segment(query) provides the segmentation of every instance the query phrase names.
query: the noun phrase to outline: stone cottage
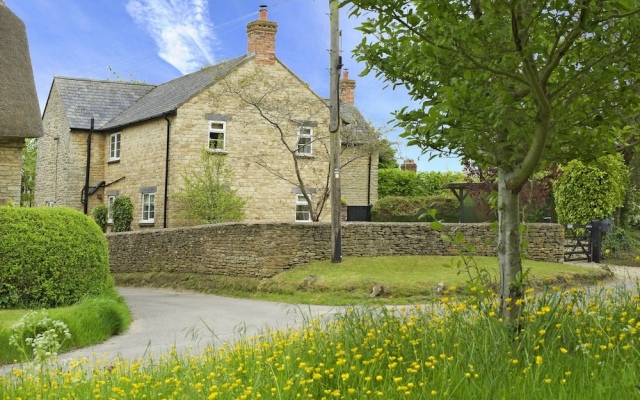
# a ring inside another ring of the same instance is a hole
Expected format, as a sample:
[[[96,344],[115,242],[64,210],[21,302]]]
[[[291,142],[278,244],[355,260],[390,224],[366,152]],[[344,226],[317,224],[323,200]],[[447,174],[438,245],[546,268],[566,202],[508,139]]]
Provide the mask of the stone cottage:
[[[110,205],[117,195],[129,195],[134,205],[134,229],[173,227],[194,224],[184,216],[184,206],[174,196],[183,183],[183,174],[198,167],[202,156],[223,157],[233,170],[231,187],[247,201],[245,212],[247,221],[309,221],[309,207],[303,190],[314,203],[326,197],[329,180],[329,110],[326,99],[321,98],[280,61],[275,54],[276,23],[267,19],[267,10],[262,8],[259,19],[247,25],[248,53],[238,57],[159,85],[60,77],[54,78],[43,116],[45,135],[39,140],[35,200],[37,205],[67,206],[90,212],[98,204]],[[342,198],[348,205],[363,206],[377,200],[377,151],[371,129],[354,105],[355,82],[345,73],[341,82],[342,104]],[[330,202],[326,201],[321,217],[325,221],[330,219]]]
[[[0,0],[0,205],[10,203],[20,204],[22,161],[22,150],[25,145],[25,139],[39,137],[43,135],[43,130],[31,63],[25,26],[23,22]]]

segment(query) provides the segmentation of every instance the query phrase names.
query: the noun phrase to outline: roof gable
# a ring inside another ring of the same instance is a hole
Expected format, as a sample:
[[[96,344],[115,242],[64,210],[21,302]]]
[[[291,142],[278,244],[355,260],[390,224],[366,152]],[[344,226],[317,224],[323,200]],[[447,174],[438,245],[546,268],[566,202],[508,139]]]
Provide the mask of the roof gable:
[[[54,77],[54,84],[57,88],[61,97],[71,129],[90,129],[90,120],[94,117],[94,126],[98,128],[129,107],[156,86],[150,84],[85,79],[61,77]]]

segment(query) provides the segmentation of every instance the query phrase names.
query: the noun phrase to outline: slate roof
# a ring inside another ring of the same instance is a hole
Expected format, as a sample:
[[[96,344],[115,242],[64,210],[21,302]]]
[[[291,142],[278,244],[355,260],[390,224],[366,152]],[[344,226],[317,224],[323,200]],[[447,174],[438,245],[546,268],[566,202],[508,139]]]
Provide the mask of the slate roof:
[[[54,83],[57,87],[62,99],[69,123],[71,129],[90,129],[90,119],[94,118],[94,127],[98,129],[136,102],[155,87],[155,85],[114,81],[107,81],[60,77],[54,77]]]
[[[349,133],[345,135],[344,128],[342,135],[344,140],[352,144],[364,143],[369,141],[373,138],[370,133],[372,129],[355,105],[349,103],[341,102],[340,105],[340,116],[344,125],[349,129]],[[330,104],[330,99],[324,99],[328,106]]]
[[[152,90],[102,127],[102,129],[112,129],[162,116],[166,112],[174,110],[210,85],[226,75],[247,60],[255,56],[251,53],[201,70],[181,77],[158,86]]]
[[[160,85],[114,81],[82,79],[76,78],[56,77],[55,82],[61,95],[71,129],[90,129],[90,119],[94,117],[94,129],[99,130],[115,129],[131,124],[159,117],[166,113],[174,110],[220,78],[226,75],[246,60],[253,57],[252,53],[195,72],[181,77]]]
[[[246,61],[254,57],[255,53],[250,53],[178,78],[160,85],[141,83],[61,77],[56,77],[55,82],[61,95],[71,129],[90,130],[90,119],[94,117],[94,130],[112,130],[128,125],[160,117],[165,113],[173,111],[206,88],[225,76]],[[370,140],[369,133],[371,128],[357,108],[353,104],[341,103],[340,109],[342,121],[347,124],[354,134],[346,138],[347,142],[356,143]]]

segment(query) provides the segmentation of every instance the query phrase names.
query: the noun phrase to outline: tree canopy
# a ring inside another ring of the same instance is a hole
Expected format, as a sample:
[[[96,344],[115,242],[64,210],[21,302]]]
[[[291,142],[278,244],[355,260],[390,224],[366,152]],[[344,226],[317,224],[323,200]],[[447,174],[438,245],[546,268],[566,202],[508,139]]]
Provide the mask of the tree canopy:
[[[638,112],[638,85],[640,30],[640,0],[597,1],[593,0],[558,0],[543,2],[528,0],[491,1],[487,0],[350,0],[342,4],[352,6],[352,14],[366,18],[359,28],[365,35],[355,52],[359,60],[366,64],[365,74],[371,72],[395,85],[405,86],[418,106],[404,108],[396,112],[397,123],[406,130],[404,136],[425,151],[435,150],[454,154],[483,165],[496,167],[498,174],[498,256],[500,261],[502,309],[506,320],[515,320],[518,310],[506,300],[521,298],[523,294],[519,283],[522,270],[518,216],[518,193],[544,160],[563,162],[573,159],[594,159],[615,150],[625,120]]]

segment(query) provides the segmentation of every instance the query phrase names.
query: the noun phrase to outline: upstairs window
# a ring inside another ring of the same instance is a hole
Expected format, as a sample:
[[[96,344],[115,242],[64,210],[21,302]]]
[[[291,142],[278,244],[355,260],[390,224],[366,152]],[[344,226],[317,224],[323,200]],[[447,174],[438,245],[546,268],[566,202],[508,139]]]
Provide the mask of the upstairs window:
[[[155,215],[155,193],[142,193],[142,218],[141,223],[153,223]]]
[[[209,128],[208,147],[209,151],[218,152],[222,152],[226,151],[225,143],[226,135],[226,122],[222,121],[210,121],[209,124]]]
[[[303,194],[297,194],[296,197],[296,205],[295,222],[311,222],[310,208],[309,205]]]
[[[120,132],[109,135],[111,136],[110,137],[110,143],[109,150],[110,148],[109,157],[109,161],[116,161],[120,159],[121,136]]]
[[[312,156],[313,127],[302,126],[298,129],[297,136],[297,149],[296,154],[304,156]]]

